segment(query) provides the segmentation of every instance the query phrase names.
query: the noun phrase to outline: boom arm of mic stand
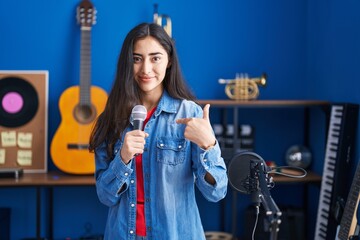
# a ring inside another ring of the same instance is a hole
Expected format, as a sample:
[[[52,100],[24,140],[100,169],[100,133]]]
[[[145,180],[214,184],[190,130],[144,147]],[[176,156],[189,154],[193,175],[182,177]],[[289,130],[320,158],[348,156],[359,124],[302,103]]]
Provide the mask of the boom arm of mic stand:
[[[259,188],[260,190],[259,197],[263,206],[264,207],[267,219],[269,221],[270,225],[271,233],[272,231],[271,239],[276,239],[278,230],[280,229],[278,227],[281,222],[280,217],[282,214],[278,207],[272,198],[269,190],[268,187],[265,174],[263,170],[265,167],[263,162],[257,163],[257,167],[260,167],[259,172],[258,170]]]

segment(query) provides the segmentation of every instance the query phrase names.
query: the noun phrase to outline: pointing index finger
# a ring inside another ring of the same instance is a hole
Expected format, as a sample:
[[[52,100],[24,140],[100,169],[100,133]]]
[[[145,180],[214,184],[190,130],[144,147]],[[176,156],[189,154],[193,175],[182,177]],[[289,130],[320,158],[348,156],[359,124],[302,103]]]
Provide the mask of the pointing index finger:
[[[180,118],[176,120],[176,123],[181,124],[186,124],[192,119],[190,118]]]

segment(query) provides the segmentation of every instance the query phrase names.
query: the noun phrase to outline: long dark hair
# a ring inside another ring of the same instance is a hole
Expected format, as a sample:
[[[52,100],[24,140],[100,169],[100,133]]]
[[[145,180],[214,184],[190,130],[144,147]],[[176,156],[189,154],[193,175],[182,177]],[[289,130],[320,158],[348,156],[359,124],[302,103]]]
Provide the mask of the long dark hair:
[[[104,110],[99,116],[95,124],[90,137],[89,146],[89,150],[92,152],[101,144],[106,140],[107,148],[107,152],[109,159],[112,155],[112,149],[115,143],[129,123],[129,117],[134,106],[141,103],[141,94],[138,86],[134,79],[133,68],[133,49],[135,42],[148,36],[154,37],[162,46],[167,52],[170,63],[170,67],[166,71],[165,77],[163,83],[164,89],[173,97],[179,99],[184,99],[195,100],[194,96],[188,87],[182,75],[178,58],[173,40],[162,27],[154,23],[142,23],[133,28],[127,35],[122,46],[121,52],[118,60],[116,76]]]

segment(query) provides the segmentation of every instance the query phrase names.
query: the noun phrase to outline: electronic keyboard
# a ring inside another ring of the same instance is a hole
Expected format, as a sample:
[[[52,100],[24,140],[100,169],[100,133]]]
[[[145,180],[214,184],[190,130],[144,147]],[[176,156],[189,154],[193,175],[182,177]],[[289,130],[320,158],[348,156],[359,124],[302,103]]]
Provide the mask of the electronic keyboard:
[[[329,124],[327,140],[324,163],[322,178],[319,201],[314,240],[318,240],[335,239],[337,226],[339,225],[342,213],[341,207],[345,201],[347,196],[349,183],[348,178],[350,174],[351,170],[350,168],[353,156],[358,117],[358,104],[343,103],[345,104],[335,104],[331,105],[331,114]]]

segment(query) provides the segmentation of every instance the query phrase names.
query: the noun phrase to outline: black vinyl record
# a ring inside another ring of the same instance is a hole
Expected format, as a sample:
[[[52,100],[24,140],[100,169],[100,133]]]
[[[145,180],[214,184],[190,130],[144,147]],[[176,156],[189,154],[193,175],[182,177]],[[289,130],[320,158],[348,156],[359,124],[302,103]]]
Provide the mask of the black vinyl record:
[[[18,127],[23,125],[29,122],[35,115],[38,109],[39,105],[39,98],[36,90],[31,83],[21,78],[17,77],[6,77],[0,80],[0,125],[11,128]]]

